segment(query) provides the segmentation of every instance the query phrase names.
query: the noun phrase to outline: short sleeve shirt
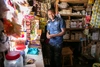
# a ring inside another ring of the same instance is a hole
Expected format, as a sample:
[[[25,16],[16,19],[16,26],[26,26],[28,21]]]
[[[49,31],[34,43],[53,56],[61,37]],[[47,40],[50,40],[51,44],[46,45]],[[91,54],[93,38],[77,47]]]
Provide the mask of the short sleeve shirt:
[[[55,17],[54,21],[49,20],[47,26],[47,32],[48,30],[50,34],[56,34],[60,33],[62,28],[66,28],[66,25],[63,19],[61,18]],[[50,39],[49,43],[52,45],[57,46],[57,45],[60,46],[60,45],[63,41],[63,36],[57,36],[59,37],[54,37]]]

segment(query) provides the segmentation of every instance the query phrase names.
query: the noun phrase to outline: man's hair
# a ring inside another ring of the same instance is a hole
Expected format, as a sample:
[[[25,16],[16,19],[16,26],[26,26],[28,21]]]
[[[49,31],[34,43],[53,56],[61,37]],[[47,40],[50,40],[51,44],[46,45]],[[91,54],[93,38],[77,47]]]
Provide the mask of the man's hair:
[[[54,13],[55,13],[55,10],[53,9],[48,9],[48,11],[50,11]]]

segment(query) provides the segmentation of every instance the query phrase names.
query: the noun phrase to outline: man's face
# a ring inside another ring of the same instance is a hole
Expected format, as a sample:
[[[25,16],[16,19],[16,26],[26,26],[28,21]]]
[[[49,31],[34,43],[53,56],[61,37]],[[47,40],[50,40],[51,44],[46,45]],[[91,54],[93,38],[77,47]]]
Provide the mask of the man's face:
[[[48,17],[52,20],[53,20],[55,16],[54,12],[50,11],[48,11]]]

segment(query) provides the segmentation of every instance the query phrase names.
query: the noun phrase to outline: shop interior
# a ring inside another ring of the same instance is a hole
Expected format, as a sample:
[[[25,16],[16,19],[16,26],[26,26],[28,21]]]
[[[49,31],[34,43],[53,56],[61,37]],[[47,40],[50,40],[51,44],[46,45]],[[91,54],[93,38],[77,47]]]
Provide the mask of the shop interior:
[[[64,36],[63,37],[62,58],[61,60],[62,62],[62,67],[100,67],[100,0],[0,0],[0,67],[50,67],[50,61],[49,56],[50,58],[49,51],[49,39],[47,39],[46,35],[47,29],[48,17],[47,13],[50,8],[54,9],[56,14],[64,20],[66,24],[66,32]]]

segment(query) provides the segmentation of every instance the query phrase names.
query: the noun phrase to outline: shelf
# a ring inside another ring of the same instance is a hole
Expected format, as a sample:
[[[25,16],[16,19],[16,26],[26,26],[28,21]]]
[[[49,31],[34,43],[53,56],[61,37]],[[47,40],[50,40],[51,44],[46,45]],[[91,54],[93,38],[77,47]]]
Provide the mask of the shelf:
[[[100,42],[100,40],[92,40],[90,41],[96,42]]]
[[[84,30],[84,28],[66,28],[66,30]]]
[[[61,14],[61,16],[70,16],[81,17],[85,17],[85,15],[81,15],[69,14]]]
[[[64,40],[64,42],[80,42],[80,40]]]
[[[91,30],[97,30],[98,29],[99,31],[100,28],[88,28]]]
[[[74,3],[87,3],[87,0],[58,0],[62,2]]]

